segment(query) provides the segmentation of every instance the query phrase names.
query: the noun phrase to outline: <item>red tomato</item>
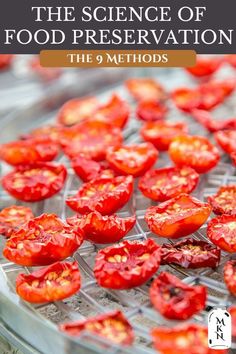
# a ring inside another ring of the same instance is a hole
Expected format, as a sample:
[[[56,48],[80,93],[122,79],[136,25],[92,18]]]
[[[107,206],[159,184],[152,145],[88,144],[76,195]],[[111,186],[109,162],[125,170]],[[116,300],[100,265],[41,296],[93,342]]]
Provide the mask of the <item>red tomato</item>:
[[[154,233],[161,237],[174,238],[178,238],[186,236],[193,233],[201,227],[205,222],[208,218],[211,212],[211,208],[209,204],[201,202],[201,201],[186,194],[180,194],[180,195],[167,201],[162,203],[157,206],[153,206],[147,209],[145,216],[145,220],[147,223],[150,230]]]
[[[92,211],[97,211],[104,215],[108,215],[113,213],[124,206],[127,203],[131,196],[133,191],[133,180],[132,176],[120,176],[112,178],[99,178],[90,182],[83,184],[75,196],[67,198],[66,202],[69,207],[77,212],[82,214],[86,214]]]
[[[152,335],[154,343],[155,348],[162,354],[226,354],[229,352],[226,350],[209,349],[208,344],[208,334],[207,327],[201,325],[195,324],[186,324],[176,327],[166,328],[168,327],[160,327],[152,329]]]
[[[30,274],[19,274],[16,279],[16,291],[21,298],[31,303],[42,303],[62,300],[71,296],[77,292],[80,288],[81,283],[80,274],[77,263],[75,262],[71,263],[67,262],[58,262],[42,269],[34,271]]]
[[[201,240],[197,240],[191,238],[179,241],[174,244],[169,243],[167,244],[163,244],[161,250],[161,264],[175,264],[180,266],[184,268],[190,268],[194,269],[204,267],[209,267],[214,268],[218,266],[220,261],[221,251],[216,247],[212,245],[207,242]]]
[[[144,241],[123,241],[122,243],[111,246],[101,250],[97,254],[95,262],[94,271],[95,278],[101,287],[120,290],[133,288],[141,285],[148,281],[155,273],[158,269],[160,264],[160,246],[155,243],[151,238]]]
[[[189,113],[190,112],[194,109],[199,107],[201,99],[201,95],[200,92],[196,89],[179,88],[172,92],[172,98],[177,108],[181,110],[182,111]]]
[[[63,130],[63,127],[58,125],[46,125],[37,128],[33,130],[29,133],[22,136],[23,139],[38,138],[42,138],[49,139],[57,143],[61,142],[60,141],[60,134]]]
[[[110,148],[107,152],[106,158],[110,165],[117,173],[125,175],[132,175],[133,177],[137,177],[141,176],[154,165],[158,157],[158,152],[155,148],[151,143],[142,143],[140,144],[135,144],[127,146],[123,145],[123,146],[116,148]]]
[[[223,121],[219,120],[214,120],[210,113],[204,110],[195,109],[192,112],[193,117],[203,126],[210,132],[216,132],[221,130],[230,129],[236,129],[236,118],[231,118]]]
[[[216,166],[220,158],[218,150],[215,146],[211,144],[207,138],[199,136],[182,135],[175,138],[170,145],[169,150],[169,154],[174,163],[180,167],[184,166],[188,166],[193,168],[199,173],[205,173],[207,172]]]
[[[165,201],[177,196],[182,193],[190,193],[194,190],[197,185],[199,179],[199,175],[192,168],[188,167],[184,167],[180,168],[176,167],[169,167],[160,169],[148,171],[144,176],[140,178],[138,186],[142,193],[147,197],[153,200],[161,202]]]
[[[167,96],[166,95],[164,88],[156,81],[150,78],[136,78],[132,79],[128,79],[126,82],[126,86],[131,95],[138,101],[143,100],[154,100],[158,101],[163,99]]]
[[[217,142],[224,151],[229,154],[234,153],[232,152],[236,151],[236,130],[223,130],[225,131],[220,131],[214,134],[214,136]]]
[[[236,215],[222,215],[212,219],[208,224],[207,231],[207,235],[210,240],[215,244],[222,249],[227,252],[234,253],[236,252]]]
[[[61,108],[58,114],[57,119],[59,123],[66,126],[70,126],[79,123],[92,117],[95,113],[99,106],[99,104],[96,98],[94,97],[86,97],[84,98],[78,98],[72,99],[66,102]]]
[[[72,336],[80,336],[83,331],[87,331],[91,333],[96,336],[102,337],[110,341],[118,344],[127,345],[131,345],[134,340],[134,336],[133,331],[131,326],[121,311],[116,310],[109,313],[104,314],[84,320],[73,322],[65,323],[60,326],[60,330]]]
[[[231,315],[232,325],[232,333],[233,337],[236,337],[236,306],[232,305],[234,306],[231,306],[228,310]]]
[[[30,202],[34,202],[42,200],[48,198],[52,196],[61,190],[64,184],[67,174],[66,168],[62,165],[51,163],[37,163],[37,164],[22,166],[17,167],[16,169],[6,175],[2,179],[2,185],[5,190],[15,198],[23,201]]]
[[[60,141],[64,149],[65,154],[71,158],[76,157],[79,153],[86,157],[93,160],[100,161],[104,160],[106,156],[106,152],[109,147],[119,147],[122,143],[122,135],[120,129],[112,126],[108,123],[96,120],[97,121],[86,121],[79,124],[70,128],[65,129],[62,133]]]
[[[208,78],[218,70],[223,62],[222,58],[199,57],[198,57],[197,58],[196,65],[185,69],[193,76],[197,78]]]
[[[139,103],[136,110],[136,114],[139,118],[140,119],[144,121],[155,121],[164,119],[166,115],[167,111],[167,107],[162,103],[158,101],[154,100],[143,100],[139,102]]]
[[[83,242],[83,237],[82,232],[78,229],[72,228],[61,220],[54,214],[42,214],[42,215],[33,219],[28,221],[24,226],[24,227],[12,233],[11,238],[7,240],[3,253],[7,259],[17,264],[24,266],[36,266],[47,265],[65,259],[73,254]]]
[[[211,110],[224,101],[224,100],[229,94],[227,87],[220,83],[212,82],[210,81],[199,86],[198,90],[199,90],[201,97],[201,99],[198,107],[196,108],[206,110]]]
[[[179,135],[183,135],[183,133],[187,133],[188,130],[186,124],[181,122],[146,122],[142,127],[140,131],[141,135],[145,141],[151,142],[157,149],[161,151],[165,151],[168,150],[170,144],[175,137]]]
[[[227,60],[232,67],[236,68],[236,54],[232,54],[227,56]]]
[[[169,319],[178,320],[184,320],[188,319],[205,308],[207,294],[205,286],[191,286],[183,282],[178,278],[171,274],[166,272],[162,272],[152,283],[150,289],[150,298],[153,305],[161,314],[163,316]]]
[[[45,81],[52,81],[57,79],[61,76],[62,72],[61,68],[45,67],[41,66],[39,57],[37,56],[35,57],[33,57],[29,64],[30,69],[41,79]]]
[[[231,185],[227,186],[223,186],[219,188],[218,192],[214,195],[208,197],[208,201],[209,203],[212,207],[215,214],[224,214],[235,215],[236,213],[236,185]]]
[[[224,270],[224,280],[227,287],[230,293],[234,296],[236,296],[236,260],[230,260],[225,263]]]
[[[235,166],[236,164],[236,151],[231,154],[231,158]]]
[[[128,104],[117,95],[113,94],[109,102],[98,108],[94,115],[94,118],[109,123],[113,126],[120,128],[123,128],[126,124],[128,120],[130,112]]]
[[[0,234],[1,234],[7,237],[10,237],[12,232],[20,228],[26,222],[34,217],[33,213],[31,209],[27,207],[21,206],[12,205],[12,206],[5,208],[0,211]]]
[[[207,87],[219,90],[221,90],[222,94],[224,97],[225,98],[229,96],[235,90],[236,86],[236,82],[235,78],[229,78],[219,81],[211,81],[207,82],[204,86],[208,86]]]
[[[121,218],[116,215],[106,216],[102,216],[99,212],[95,211],[83,216],[74,216],[67,219],[67,224],[78,227],[83,231],[86,240],[99,244],[105,244],[117,242],[121,240],[134,226],[136,222],[135,216],[125,218]]]
[[[8,54],[0,54],[0,70],[4,70],[8,68],[9,68],[10,64],[11,65],[14,55]]]
[[[58,152],[58,145],[51,140],[47,138],[29,138],[31,139],[15,141],[1,145],[0,146],[0,159],[4,160],[7,163],[14,166],[21,165],[26,165],[33,164],[39,162],[44,162],[51,161],[57,156]]]

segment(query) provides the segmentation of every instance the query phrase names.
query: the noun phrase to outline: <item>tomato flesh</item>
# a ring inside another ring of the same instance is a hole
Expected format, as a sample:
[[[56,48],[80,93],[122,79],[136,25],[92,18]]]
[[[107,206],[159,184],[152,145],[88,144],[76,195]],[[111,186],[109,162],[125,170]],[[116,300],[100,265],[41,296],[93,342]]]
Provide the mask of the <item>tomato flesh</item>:
[[[214,136],[217,142],[224,151],[225,152],[229,154],[234,153],[232,152],[236,151],[236,130],[226,130],[222,131],[216,132]],[[235,129],[236,127],[236,123],[235,124]],[[236,122],[236,120],[234,121]]]
[[[18,229],[25,223],[34,217],[33,213],[31,209],[27,207],[21,206],[12,205],[12,206],[5,208],[0,211],[0,234],[5,235],[3,236],[10,237],[12,233],[12,232]]]
[[[162,86],[156,81],[150,78],[136,78],[134,79],[128,79],[126,82],[126,87],[131,95],[138,101],[145,100],[155,100],[157,101],[162,100],[165,98],[166,94]]]
[[[228,186],[224,186],[220,187],[216,194],[208,197],[208,201],[211,206],[212,206],[213,210],[214,213],[218,215],[221,214],[235,215],[236,213],[236,185],[230,185]]]
[[[139,102],[139,103],[136,110],[136,114],[139,119],[145,121],[155,121],[162,120],[165,118],[167,111],[168,111],[166,106],[162,103],[158,101],[154,100],[143,100]]]
[[[210,132],[216,132],[227,129],[236,129],[236,118],[232,118],[224,120],[225,121],[218,120],[214,120],[210,113],[208,111],[196,109],[192,111],[192,113],[193,117],[203,126]]]
[[[207,231],[207,235],[208,237],[211,241],[212,242],[223,250],[230,253],[236,253],[236,215],[222,215],[212,219],[208,224]]]
[[[201,95],[199,91],[192,89],[183,88],[179,88],[172,92],[172,98],[177,108],[184,112],[189,113],[194,109],[199,107],[201,99]]]
[[[193,67],[186,68],[187,72],[189,73],[193,76],[197,78],[208,78],[218,70],[223,62],[223,60],[218,58],[210,58],[198,57],[196,63],[197,64]]]
[[[8,54],[0,54],[0,70],[4,70],[10,67],[11,64],[13,59],[14,55]]]
[[[236,151],[232,153],[231,154],[231,158],[233,162],[234,165],[236,165]]]
[[[236,296],[236,260],[230,260],[225,263],[224,270],[224,280],[227,287],[230,293],[234,296]]]

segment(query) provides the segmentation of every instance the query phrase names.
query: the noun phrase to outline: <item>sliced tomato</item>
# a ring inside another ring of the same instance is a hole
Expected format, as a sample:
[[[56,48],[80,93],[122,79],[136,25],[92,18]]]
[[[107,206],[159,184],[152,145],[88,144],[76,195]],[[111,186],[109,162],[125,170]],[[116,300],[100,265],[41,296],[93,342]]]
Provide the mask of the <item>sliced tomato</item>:
[[[100,161],[104,160],[106,156],[106,152],[109,147],[119,147],[122,143],[122,136],[121,132],[119,128],[114,127],[108,123],[96,120],[89,120],[81,123],[70,128],[65,129],[61,134],[61,138],[60,141],[63,147],[65,153],[68,157],[73,158],[80,154],[88,158],[93,160]]]
[[[162,272],[152,283],[150,289],[150,298],[153,305],[161,314],[163,316],[169,319],[178,320],[184,320],[188,319],[205,308],[206,302],[207,293],[205,287],[200,285],[196,286],[192,286],[188,285],[175,276],[171,274],[166,272]]]
[[[235,253],[236,251],[236,215],[222,215],[212,219],[208,224],[207,231],[207,235],[208,237],[212,242],[223,250],[230,253]]]
[[[35,163],[39,162],[43,162],[52,161],[57,155],[59,150],[57,144],[51,140],[47,138],[32,138],[25,140],[14,141],[12,142],[0,145],[0,159],[4,160],[7,163],[14,166],[21,165],[26,165]]]
[[[186,236],[193,233],[201,227],[205,222],[208,218],[211,212],[211,208],[209,204],[202,202],[195,198],[186,194],[180,194],[180,195],[167,201],[162,203],[157,206],[153,206],[147,209],[145,216],[145,220],[147,223],[150,230],[154,233],[161,237],[174,238],[178,238]]]
[[[228,130],[220,131],[214,134],[214,136],[217,142],[224,151],[225,152],[229,154],[234,153],[232,152],[236,151],[236,129],[234,130]],[[236,123],[236,120],[235,121]]]
[[[215,146],[211,144],[207,138],[200,136],[182,135],[174,138],[169,148],[169,153],[170,157],[177,166],[188,166],[193,168],[199,173],[205,173],[215,167],[219,161],[220,157],[218,150]]]
[[[116,215],[104,216],[97,211],[81,216],[74,216],[67,219],[67,224],[78,227],[84,232],[85,239],[98,244],[105,244],[117,242],[121,240],[134,226],[136,222],[135,216],[125,218],[121,218]]]
[[[234,165],[236,165],[236,151],[232,153],[230,154],[232,155],[230,155]]]
[[[24,266],[35,266],[48,265],[58,261],[63,260],[73,254],[83,242],[83,233],[78,229],[72,228],[61,220],[54,214],[42,214],[42,215],[33,219],[28,221],[24,226],[24,227],[12,233],[11,237],[7,241],[3,253],[7,259],[17,264]]]
[[[160,169],[148,171],[144,176],[140,178],[138,186],[142,193],[147,197],[153,200],[161,202],[168,200],[177,196],[182,193],[190,193],[194,190],[197,185],[199,179],[199,175],[192,168],[188,167],[184,167],[180,168],[176,167],[169,167]]]
[[[58,123],[63,124],[61,125],[69,126],[74,125],[88,119],[92,117],[98,108],[99,104],[98,100],[94,97],[87,97],[83,98],[78,98],[72,99],[66,102],[61,108],[58,114],[57,119]]]
[[[172,92],[172,99],[175,103],[176,107],[182,111],[189,113],[194,109],[198,108],[200,104],[201,100],[201,96],[200,92],[196,89],[180,88],[179,88]]]
[[[236,306],[234,305],[232,306],[228,309],[228,310],[231,316],[232,324],[232,333],[233,337],[236,337]]]
[[[213,210],[214,213],[218,215],[221,214],[236,215],[236,185],[231,185],[227,186],[224,186],[220,187],[216,194],[208,197],[208,201],[211,206],[212,206]]]
[[[210,110],[211,110],[217,106],[222,103],[229,94],[227,91],[227,88],[223,86],[223,84],[209,81],[203,84],[198,87],[198,90],[201,96],[201,99],[199,104],[197,108],[200,109],[209,111]]]
[[[67,174],[66,168],[62,165],[51,163],[38,163],[36,164],[23,166],[19,166],[11,172],[5,175],[2,179],[2,185],[5,190],[15,198],[27,202],[34,202],[42,200],[51,197],[57,193],[61,190],[64,184]]]
[[[214,120],[211,114],[208,111],[196,109],[192,111],[192,113],[193,117],[203,126],[210,132],[216,132],[227,129],[236,129],[236,118],[232,118],[224,120]]]
[[[158,101],[162,100],[166,98],[166,94],[164,88],[156,81],[150,78],[134,78],[132,79],[128,79],[126,82],[126,86],[129,92],[137,101],[144,100],[154,100]]]
[[[5,235],[3,236],[10,237],[12,233],[12,232],[20,228],[26,222],[34,217],[32,210],[29,208],[24,206],[20,206],[12,205],[12,206],[5,208],[0,211],[0,234]]]
[[[155,148],[151,143],[143,143],[139,144],[135,144],[127,146],[124,145],[117,148],[110,148],[107,152],[106,158],[113,170],[120,174],[127,175],[132,175],[133,177],[137,177],[141,176],[154,165],[158,157],[158,152]]]
[[[180,326],[168,328],[166,327],[162,327],[154,328],[151,333],[153,338],[155,348],[162,354],[227,354],[229,351],[225,350],[210,349],[208,345],[208,332],[207,327],[201,325],[195,324],[185,324]]]
[[[158,101],[154,100],[143,100],[139,102],[136,110],[136,114],[138,118],[144,121],[153,121],[162,120],[165,118],[167,111],[168,111],[166,106],[162,103]]]
[[[4,70],[9,68],[12,62],[14,55],[8,54],[0,54],[0,70]]]
[[[223,80],[217,81],[210,81],[204,84],[205,87],[207,85],[208,88],[212,88],[214,89],[221,90],[224,98],[226,98],[233,93],[236,87],[236,82],[235,78],[228,78]]]
[[[145,141],[151,142],[157,149],[161,151],[165,151],[168,150],[170,144],[175,137],[179,135],[182,135],[188,131],[187,126],[185,123],[181,122],[146,122],[142,127],[140,131],[141,135]]]
[[[116,310],[109,313],[98,315],[94,317],[79,321],[66,323],[60,325],[60,330],[72,336],[80,336],[83,331],[90,332],[96,336],[102,337],[110,341],[118,344],[127,345],[131,345],[134,340],[134,334],[131,326],[121,311]]]
[[[122,243],[105,248],[98,252],[95,260],[94,273],[96,279],[99,285],[105,288],[116,289],[122,290],[123,289],[128,289],[140,286],[150,279],[158,269],[160,264],[160,246],[155,243],[152,239],[149,239],[144,241],[123,241]]]
[[[133,180],[132,176],[120,176],[112,178],[99,178],[90,182],[83,184],[75,196],[67,198],[66,202],[69,207],[77,212],[82,214],[86,214],[92,211],[97,211],[104,215],[108,215],[113,213],[124,206],[127,203],[131,196],[133,191]]]
[[[196,240],[192,238],[184,239],[173,244],[169,243],[167,244],[163,244],[161,250],[161,264],[175,264],[180,266],[184,268],[190,268],[194,269],[204,267],[209,267],[214,268],[218,266],[220,261],[221,251],[216,247],[212,245],[207,242],[200,240]]]
[[[41,66],[39,56],[35,56],[29,62],[29,68],[41,79],[45,81],[52,81],[57,79],[61,76],[62,72],[62,70],[61,68],[49,67],[45,67]]]
[[[80,272],[78,266],[76,262],[71,263],[67,262],[58,262],[42,269],[34,271],[30,274],[19,274],[16,279],[16,291],[22,299],[31,303],[42,303],[62,300],[71,296],[76,293],[80,289],[81,283]]]
[[[29,132],[28,134],[24,134],[24,135],[20,137],[23,139],[37,138],[41,138],[50,139],[50,140],[55,142],[58,143],[60,142],[60,134],[63,130],[63,127],[58,125],[46,125],[37,128]]]
[[[225,263],[224,270],[224,280],[227,287],[230,293],[234,296],[236,296],[236,260],[230,260]]]
[[[215,58],[198,56],[197,59],[196,64],[195,66],[186,68],[187,71],[193,76],[197,78],[208,78],[216,72],[220,67],[223,62],[222,58]]]

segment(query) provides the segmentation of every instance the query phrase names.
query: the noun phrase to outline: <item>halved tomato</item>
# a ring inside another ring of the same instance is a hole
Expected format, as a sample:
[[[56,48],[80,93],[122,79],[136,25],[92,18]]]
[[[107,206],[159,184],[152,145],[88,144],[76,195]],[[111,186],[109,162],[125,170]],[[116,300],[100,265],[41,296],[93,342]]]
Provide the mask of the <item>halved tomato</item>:
[[[166,98],[166,94],[164,89],[156,80],[149,78],[135,78],[131,79],[128,79],[125,84],[126,84],[126,87],[131,95],[138,101],[143,100],[154,100],[158,101],[162,100]]]
[[[214,213],[218,215],[221,214],[235,215],[236,213],[236,185],[230,185],[228,186],[224,186],[220,187],[216,194],[208,197],[208,201],[211,206],[212,206],[213,210]]]
[[[0,54],[0,70],[3,70],[9,68],[10,64],[11,65],[14,55],[8,54]]]
[[[222,249],[227,252],[234,253],[236,253],[236,215],[222,215],[212,219],[208,224],[207,231],[207,235],[210,240],[215,244]]]
[[[71,296],[76,293],[80,289],[81,283],[80,272],[78,266],[76,262],[71,263],[67,262],[58,262],[36,271],[35,271],[30,274],[19,274],[16,279],[16,291],[21,298],[31,303],[42,303],[62,300]]]
[[[232,333],[233,337],[236,337],[236,306],[234,305],[232,306],[228,309],[228,310],[231,316],[232,324]]]
[[[196,109],[192,111],[192,113],[193,117],[203,126],[210,132],[216,132],[227,129],[236,129],[236,118],[231,118],[221,121],[223,120],[214,120],[210,113],[208,111]]]
[[[153,121],[162,120],[165,118],[167,111],[168,111],[166,106],[162,103],[158,101],[154,100],[143,100],[139,102],[139,103],[136,110],[136,114],[138,118],[144,121]]]
[[[131,326],[121,311],[116,310],[109,313],[98,315],[94,317],[79,321],[66,323],[59,326],[60,330],[72,336],[80,336],[83,331],[90,332],[96,336],[102,337],[110,341],[118,344],[127,345],[131,345],[134,340],[134,334]]]
[[[174,163],[180,167],[185,166],[189,166],[196,170],[199,173],[205,173],[215,167],[219,161],[220,157],[218,150],[215,146],[211,144],[207,138],[200,136],[181,135],[175,138],[170,145],[169,150],[169,154]]]
[[[188,319],[205,308],[206,302],[207,292],[205,287],[200,285],[196,286],[191,286],[185,283],[175,276],[171,274],[166,272],[162,272],[152,283],[150,289],[150,298],[153,305],[163,316],[169,319],[178,320],[184,320]]]
[[[224,270],[224,280],[227,287],[229,291],[232,295],[236,296],[236,260],[230,260],[225,263]]]
[[[189,167],[184,167],[180,168],[176,167],[169,167],[160,169],[148,171],[144,176],[140,178],[138,186],[141,192],[147,197],[153,200],[161,202],[168,200],[177,196],[182,193],[190,193],[194,190],[197,185],[199,178],[199,176],[196,171]]]
[[[153,206],[147,209],[145,216],[145,220],[147,223],[150,230],[154,233],[161,237],[174,238],[180,238],[191,234],[200,228],[205,222],[208,218],[211,212],[211,208],[209,204],[202,202],[195,198],[186,194],[180,194],[180,195],[167,201],[162,203],[157,206]]]
[[[121,240],[134,226],[136,222],[135,216],[121,218],[116,215],[106,216],[101,215],[99,212],[95,211],[83,216],[74,216],[67,219],[67,223],[72,226],[79,227],[83,231],[85,239],[98,244],[105,244],[117,242]]]
[[[3,236],[10,237],[12,233],[12,232],[20,228],[26,222],[34,217],[32,210],[29,208],[24,206],[20,206],[12,205],[12,206],[5,208],[0,211],[0,234],[5,235]]]
[[[214,134],[214,136],[217,142],[224,151],[229,154],[233,153],[236,149],[236,130],[235,128],[235,130],[228,130],[220,131]],[[235,121],[236,123],[236,118]],[[236,128],[236,125],[235,127]]]
[[[236,79],[234,78],[228,78],[218,81],[209,81],[204,84],[201,86],[199,87],[206,87],[209,89],[218,90],[216,91],[221,91],[223,98],[226,98],[233,93],[233,92],[236,88]]]
[[[108,149],[107,153],[106,158],[113,170],[120,174],[127,175],[132,175],[133,177],[137,177],[141,176],[154,165],[158,157],[158,152],[155,148],[151,143],[142,143],[140,144],[135,144],[127,146],[124,145],[117,148],[112,148]]]
[[[198,108],[200,104],[201,99],[201,95],[199,91],[197,89],[179,88],[172,92],[172,99],[175,103],[176,107],[182,111],[189,113],[194,109]]]
[[[15,198],[23,201],[30,202],[34,202],[42,200],[50,197],[54,195],[61,190],[64,184],[67,174],[67,170],[63,165],[51,163],[45,163],[44,162],[31,165],[19,166],[11,172],[5,175],[2,179],[2,185],[5,190]]]
[[[82,214],[86,214],[92,211],[98,211],[103,215],[107,215],[111,214],[115,212],[126,204],[130,198],[133,190],[133,180],[132,176],[120,176],[112,178],[99,178],[90,182],[83,184],[75,196],[67,198],[66,202],[69,207],[77,212]]]
[[[150,279],[158,269],[160,264],[160,246],[155,243],[151,238],[144,241],[126,241],[103,249],[98,252],[95,260],[94,273],[96,279],[99,285],[105,288],[115,289],[119,290],[132,288],[140,286]]]
[[[192,238],[184,239],[173,244],[169,243],[167,244],[163,244],[161,250],[161,264],[176,264],[184,268],[190,268],[194,269],[204,267],[209,267],[214,268],[218,266],[220,261],[221,251],[216,247],[212,245],[207,242],[200,240],[196,240]]]
[[[65,128],[59,125],[44,125],[46,126],[41,126],[31,131],[27,134],[22,135],[21,138],[23,139],[38,138],[42,138],[49,139],[59,144],[60,142],[60,134],[63,130]]]
[[[198,91],[200,92],[201,98],[199,105],[197,108],[200,109],[207,110],[207,111],[211,110],[223,102],[229,94],[228,88],[223,84],[219,82],[210,81],[203,84],[198,87]]]
[[[84,98],[78,98],[72,99],[68,101],[63,105],[59,111],[57,118],[58,122],[63,125],[68,126],[74,125],[88,119],[88,118],[92,118],[95,112],[98,108],[99,104],[98,100],[94,97],[86,97]]]
[[[197,78],[208,78],[218,70],[223,62],[222,58],[213,57],[215,58],[209,57],[203,57],[198,56],[197,59],[196,64],[195,66],[186,68],[187,71],[193,76]]]
[[[48,265],[58,261],[63,260],[73,254],[83,242],[83,233],[78,229],[72,228],[67,224],[65,223],[54,214],[42,214],[42,215],[33,219],[28,221],[24,226],[24,227],[12,233],[10,238],[7,241],[2,254],[9,260],[17,264],[24,266],[35,266]]]

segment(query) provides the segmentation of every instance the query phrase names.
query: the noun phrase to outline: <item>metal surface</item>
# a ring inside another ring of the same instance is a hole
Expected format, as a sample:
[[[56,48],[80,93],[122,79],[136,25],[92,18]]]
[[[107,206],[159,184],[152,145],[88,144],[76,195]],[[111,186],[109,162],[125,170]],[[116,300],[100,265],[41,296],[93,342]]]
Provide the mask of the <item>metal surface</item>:
[[[160,325],[173,326],[179,322],[166,320],[153,309],[149,300],[149,288],[150,282],[141,287],[126,291],[114,291],[100,288],[95,282],[92,271],[96,252],[101,247],[85,242],[74,255],[73,259],[77,261],[82,274],[82,290],[67,300],[50,304],[38,306],[31,305],[21,301],[15,293],[15,278],[18,273],[24,271],[30,272],[32,269],[24,269],[4,259],[0,260],[0,316],[2,320],[18,338],[23,340],[39,351],[45,354],[101,353],[105,351],[111,354],[131,353],[150,354],[154,352],[150,335],[150,328]],[[123,348],[94,337],[87,333],[76,339],[69,337],[58,331],[57,324],[68,320],[79,319],[108,311],[115,308],[121,309],[134,327],[136,338],[134,345],[130,348]],[[206,285],[208,289],[207,308],[218,305],[236,303],[227,291],[222,278],[222,268],[229,255],[223,252],[220,265],[216,270],[205,268],[194,270],[187,270],[177,267],[161,266],[159,270],[167,270],[177,275],[187,283],[192,284],[200,283]],[[65,204],[66,197],[75,193],[80,183],[64,156],[59,160],[67,165],[69,174],[64,189],[57,195],[52,198],[39,203],[30,205],[35,213],[39,215],[43,212],[57,214],[64,219],[73,214]],[[12,116],[3,123],[14,139],[14,134],[29,131],[32,127],[52,121],[57,111],[49,112],[42,103],[37,110],[32,106],[23,111]],[[198,187],[193,194],[203,201],[208,195],[215,193],[218,187],[224,184],[236,183],[235,170],[225,156],[220,163],[211,173],[202,176]],[[146,198],[135,188],[133,199],[118,213],[121,217],[131,215],[135,210],[137,217],[137,224],[125,239],[134,240],[152,237],[159,243],[166,242],[166,239],[158,238],[149,231],[144,221],[144,212],[151,202]],[[165,75],[160,71],[159,78],[168,90],[172,89],[190,82],[188,77],[180,70],[170,70]],[[169,120],[183,120],[188,121],[191,133],[205,134],[202,128],[190,118],[177,111],[170,102],[169,107]],[[133,113],[130,122],[124,133],[127,143],[141,141],[138,132],[140,125]],[[119,85],[103,92],[98,91],[98,98],[105,100],[113,91],[117,92],[126,99],[131,100],[123,86]],[[215,116],[233,116],[232,108],[235,104],[235,96],[228,100],[226,104],[217,111]],[[0,196],[1,209],[16,202],[2,190]],[[189,320],[201,323],[206,323],[207,311],[203,311]],[[199,239],[206,239],[206,225],[204,225],[192,236]],[[156,167],[161,167],[170,164],[166,154],[161,154]],[[232,76],[232,72],[227,69],[219,75]],[[3,163],[2,173],[6,172],[8,168]],[[134,108],[132,100],[130,105]]]

